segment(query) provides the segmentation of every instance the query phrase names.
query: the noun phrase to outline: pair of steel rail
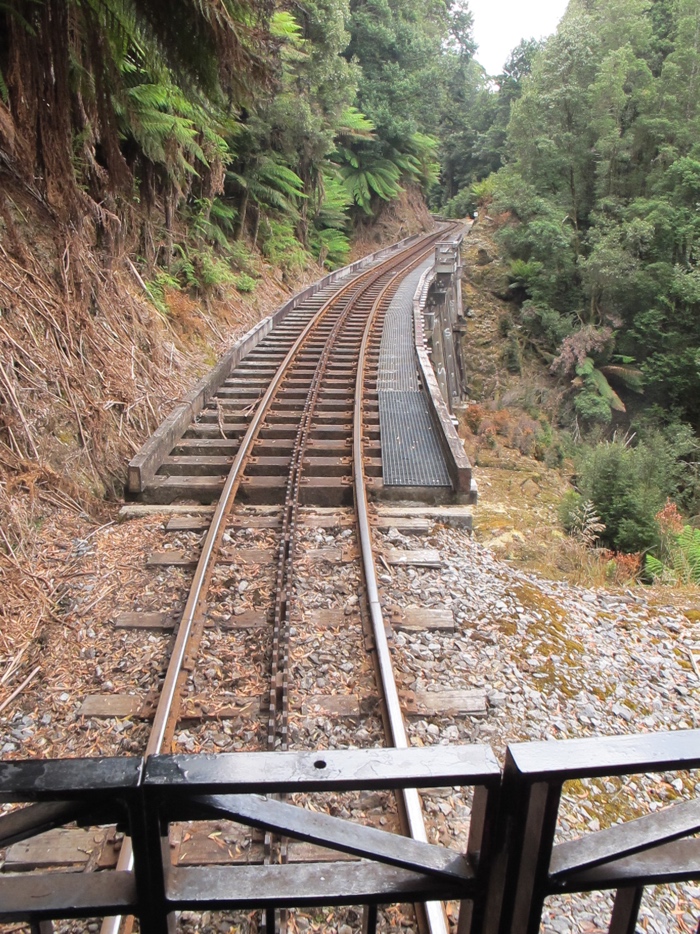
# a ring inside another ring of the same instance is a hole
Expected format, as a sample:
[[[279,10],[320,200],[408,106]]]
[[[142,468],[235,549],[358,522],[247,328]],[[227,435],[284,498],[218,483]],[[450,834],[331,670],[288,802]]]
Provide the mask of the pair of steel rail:
[[[445,228],[439,232],[426,236],[404,252],[395,255],[341,286],[319,309],[291,346],[258,404],[232,464],[205,538],[167,667],[145,753],[145,758],[165,752],[177,725],[180,696],[187,675],[183,663],[194,654],[204,625],[206,595],[227,519],[232,508],[252,449],[272,404],[306,342],[327,318],[337,315],[317,362],[302,411],[291,459],[284,504],[279,545],[272,639],[271,684],[269,698],[268,750],[287,749],[287,667],[293,564],[300,481],[307,438],[333,345],[358,303],[365,303],[366,322],[358,353],[353,426],[353,474],[358,535],[368,608],[376,651],[376,666],[385,716],[385,728],[389,745],[406,749],[407,739],[379,598],[372,546],[364,470],[363,405],[371,333],[380,308],[386,304],[400,280],[399,271],[408,271],[424,259],[439,239],[444,239]],[[420,800],[416,790],[404,789],[398,793],[406,832],[416,840],[427,841]],[[448,934],[444,912],[441,903],[427,904],[423,926],[427,934]],[[116,871],[133,869],[133,853],[127,837],[120,853]],[[100,934],[118,934],[123,918],[116,916],[104,920]]]

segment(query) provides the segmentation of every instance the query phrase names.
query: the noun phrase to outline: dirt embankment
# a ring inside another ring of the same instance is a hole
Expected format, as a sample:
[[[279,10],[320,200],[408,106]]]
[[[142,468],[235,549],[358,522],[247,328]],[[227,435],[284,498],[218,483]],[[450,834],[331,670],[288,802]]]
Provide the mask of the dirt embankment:
[[[203,299],[175,289],[155,290],[137,270],[138,257],[131,248],[137,238],[121,228],[108,244],[100,241],[87,218],[82,230],[66,230],[40,199],[2,176],[0,184],[0,510],[0,671],[30,640],[40,638],[43,622],[60,616],[63,570],[53,548],[68,532],[64,547],[70,549],[80,515],[84,536],[113,515],[115,501],[120,498],[128,460],[181,396],[216,360],[229,345],[303,283],[317,279],[322,271],[311,267],[300,282],[283,282],[280,273],[254,257],[255,291],[244,294],[232,288],[213,290]],[[131,223],[139,221],[134,210]]]
[[[558,525],[557,508],[564,493],[569,487],[569,472],[551,424],[556,420],[562,392],[542,362],[526,352],[514,319],[515,305],[509,298],[507,271],[494,238],[495,224],[487,216],[472,227],[463,247],[464,266],[463,299],[468,321],[463,347],[471,402],[459,418],[466,449],[474,465],[481,496],[474,518],[475,537],[521,565],[557,576],[571,577],[575,563],[567,553],[568,544]]]
[[[399,197],[392,202],[381,202],[377,209],[376,217],[360,218],[353,241],[350,261],[354,261],[386,244],[393,243],[417,233],[431,231],[435,225],[421,192],[415,185],[407,185]]]
[[[81,230],[65,230],[38,195],[0,173],[0,542],[0,677],[14,661],[12,682],[21,677],[31,653],[40,648],[45,621],[61,622],[63,597],[71,575],[69,555],[116,514],[129,459],[177,401],[245,331],[306,284],[316,281],[325,271],[312,264],[296,277],[281,273],[252,249],[243,249],[233,271],[245,285],[245,292],[230,284],[209,288],[203,296],[170,288],[139,263],[136,247],[145,220],[133,206],[124,222],[114,221],[108,243],[87,217]],[[400,205],[382,213],[377,229],[363,228],[355,253],[361,255],[432,224],[424,204],[407,192]]]

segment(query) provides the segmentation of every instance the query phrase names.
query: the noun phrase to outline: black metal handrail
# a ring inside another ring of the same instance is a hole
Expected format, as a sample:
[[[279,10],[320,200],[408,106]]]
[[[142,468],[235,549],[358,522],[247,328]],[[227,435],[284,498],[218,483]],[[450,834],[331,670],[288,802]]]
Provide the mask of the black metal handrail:
[[[645,885],[700,879],[700,839],[684,839],[700,830],[700,801],[690,801],[556,845],[554,841],[563,786],[568,781],[700,768],[700,730],[661,733],[519,744],[508,747],[504,771],[490,903],[492,911],[485,933],[535,934],[539,931],[544,901],[550,894],[616,889],[609,934],[633,934]]]
[[[700,878],[700,800],[684,801],[646,816],[555,845],[555,833],[564,783],[576,779],[700,768],[700,730],[515,745],[508,747],[503,771],[489,746],[440,746],[424,748],[342,750],[132,758],[0,761],[0,801],[26,805],[0,817],[0,848],[72,822],[89,827],[112,824],[132,837],[134,870],[73,873],[57,871],[0,875],[0,921],[28,921],[35,928],[49,919],[135,914],[145,934],[166,934],[174,911],[245,908],[267,910],[314,905],[365,905],[452,900],[461,902],[458,934],[533,934],[539,929],[545,898],[558,893],[612,889],[616,892],[610,934],[633,934],[644,886]],[[440,787],[474,787],[467,853],[408,839],[274,799],[272,795]],[[208,820],[214,816],[357,856],[360,861],[314,864],[171,866],[168,828],[173,821]]]
[[[30,802],[29,806],[0,817],[0,847],[74,820],[84,826],[116,822],[131,837],[134,870],[76,874],[56,872],[0,878],[0,920],[38,923],[46,919],[132,914],[139,918],[142,933],[166,934],[169,915],[178,910],[260,908],[265,910],[312,905],[369,905],[454,899],[467,905],[463,924],[468,925],[475,904],[477,917],[488,886],[478,854],[487,851],[486,835],[494,819],[501,770],[489,746],[476,746],[416,749],[371,749],[294,753],[246,753],[211,756],[153,756],[148,759],[54,760],[0,763],[0,800]],[[445,786],[475,786],[475,805],[467,855],[264,797],[269,794],[440,787]],[[324,863],[322,873],[308,865],[172,867],[167,833],[171,822],[221,817],[361,857],[360,863]]]

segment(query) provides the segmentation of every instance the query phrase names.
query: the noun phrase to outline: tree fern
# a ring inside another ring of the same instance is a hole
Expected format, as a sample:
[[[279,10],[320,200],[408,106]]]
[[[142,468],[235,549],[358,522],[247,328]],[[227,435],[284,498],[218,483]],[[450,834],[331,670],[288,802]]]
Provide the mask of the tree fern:
[[[402,190],[400,185],[401,169],[395,162],[382,156],[376,150],[364,149],[354,151],[339,145],[337,152],[340,163],[340,174],[352,199],[365,213],[370,214],[373,195],[387,201],[396,198]]]
[[[354,106],[349,106],[341,114],[335,129],[336,138],[340,141],[354,139],[367,139],[372,137],[375,127],[371,120]]]
[[[685,525],[676,541],[676,546],[672,551],[671,557],[673,570],[677,577],[684,582],[700,583],[700,530]]]
[[[686,525],[667,547],[668,551],[668,564],[664,563],[652,555],[646,555],[645,568],[653,579],[686,584],[692,583],[700,584],[700,529],[696,529]]]

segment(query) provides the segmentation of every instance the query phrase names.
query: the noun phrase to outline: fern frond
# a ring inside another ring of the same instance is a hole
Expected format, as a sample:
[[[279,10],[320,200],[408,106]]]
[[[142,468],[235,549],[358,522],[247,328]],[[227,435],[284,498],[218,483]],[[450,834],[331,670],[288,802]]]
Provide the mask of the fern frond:
[[[649,553],[645,557],[645,569],[648,575],[655,581],[668,580],[671,571],[658,559]]]

